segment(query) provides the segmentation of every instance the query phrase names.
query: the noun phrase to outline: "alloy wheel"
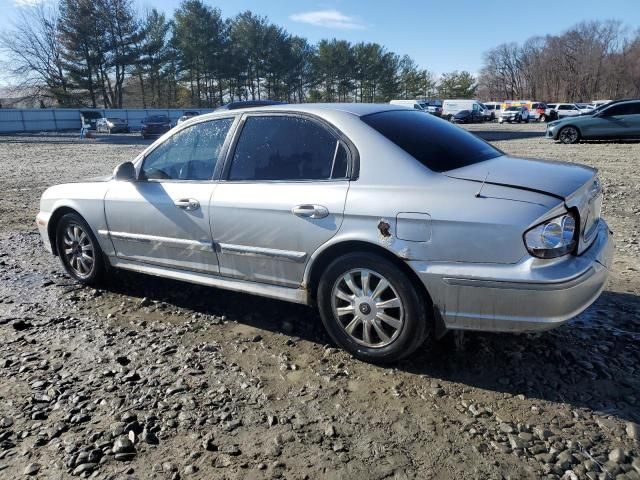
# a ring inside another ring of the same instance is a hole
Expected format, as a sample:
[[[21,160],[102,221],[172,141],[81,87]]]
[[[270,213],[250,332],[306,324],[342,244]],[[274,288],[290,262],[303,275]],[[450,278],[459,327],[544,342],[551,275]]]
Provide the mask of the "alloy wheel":
[[[352,339],[359,344],[371,348],[380,348],[391,344],[399,335],[404,324],[405,310],[400,297],[389,281],[382,275],[372,270],[366,269],[355,269],[347,272],[336,281],[332,290],[332,307],[334,315],[339,324]]]
[[[67,263],[76,275],[81,278],[86,278],[91,275],[95,261],[95,249],[90,237],[84,230],[82,226],[71,222],[64,230],[63,239],[64,255]]]
[[[579,135],[577,129],[573,127],[566,127],[561,130],[560,135],[560,139],[562,143],[569,144],[576,143]]]

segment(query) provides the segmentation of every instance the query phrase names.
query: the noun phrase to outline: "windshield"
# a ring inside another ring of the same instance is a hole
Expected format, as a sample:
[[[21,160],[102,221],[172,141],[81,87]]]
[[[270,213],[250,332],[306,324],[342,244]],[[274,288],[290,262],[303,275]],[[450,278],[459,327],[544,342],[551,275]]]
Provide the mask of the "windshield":
[[[364,115],[361,120],[409,154],[429,169],[436,172],[444,172],[480,162],[503,155],[501,151],[463,129],[441,120],[431,115],[424,115],[417,111],[405,110],[397,110]]]
[[[508,111],[519,111],[520,109],[520,107],[509,107],[505,110]]]
[[[112,118],[111,117],[107,118],[108,121],[113,122],[121,122],[122,120],[118,118]]]

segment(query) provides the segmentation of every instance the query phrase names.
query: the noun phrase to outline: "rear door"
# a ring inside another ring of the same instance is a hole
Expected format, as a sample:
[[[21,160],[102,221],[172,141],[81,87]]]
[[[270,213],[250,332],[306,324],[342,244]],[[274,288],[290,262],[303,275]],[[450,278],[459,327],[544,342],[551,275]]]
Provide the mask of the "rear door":
[[[242,279],[298,288],[302,281],[304,269],[311,253],[336,234],[342,223],[344,206],[349,185],[351,151],[338,132],[315,118],[293,114],[270,114],[247,114],[243,120],[236,143],[230,155],[222,179],[213,196],[213,237],[217,247],[221,274]]]
[[[634,128],[634,118],[637,120],[640,115],[634,113],[637,109],[632,102],[616,104],[604,110],[588,122],[588,136],[600,138],[612,138],[610,139],[633,137],[634,130],[638,133],[638,127]]]

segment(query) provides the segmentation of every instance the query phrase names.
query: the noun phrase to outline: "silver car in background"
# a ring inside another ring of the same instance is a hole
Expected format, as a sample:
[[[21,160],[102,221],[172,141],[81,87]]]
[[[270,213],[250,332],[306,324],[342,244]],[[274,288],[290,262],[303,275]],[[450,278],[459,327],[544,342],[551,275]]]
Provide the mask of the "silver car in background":
[[[47,249],[59,256],[69,275],[83,284],[95,284],[110,266],[319,307],[323,323],[334,341],[360,359],[373,362],[393,362],[410,354],[429,337],[438,337],[450,329],[523,332],[550,329],[579,314],[597,298],[606,283],[613,247],[608,226],[600,216],[602,193],[595,169],[563,163],[512,158],[459,127],[422,112],[391,105],[353,104],[302,104],[224,111],[198,116],[171,130],[132,161],[121,164],[109,178],[50,187],[43,193],[37,224]]]

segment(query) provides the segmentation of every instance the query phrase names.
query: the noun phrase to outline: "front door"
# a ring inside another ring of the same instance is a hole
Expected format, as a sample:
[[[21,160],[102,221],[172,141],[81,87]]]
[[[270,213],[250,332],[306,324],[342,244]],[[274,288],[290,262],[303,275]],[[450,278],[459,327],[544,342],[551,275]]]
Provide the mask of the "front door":
[[[291,115],[255,114],[245,117],[240,135],[226,171],[213,195],[213,237],[219,252],[220,274],[248,280],[294,287],[301,284],[306,263],[313,252],[337,233],[342,223],[344,206],[349,185],[350,155],[345,143],[326,126],[311,118]]]
[[[117,254],[120,258],[176,268],[218,273],[217,256],[212,242],[210,223],[210,201],[216,184],[213,180],[213,173],[229,130],[233,122],[232,117],[197,123],[179,131],[146,155],[140,168],[137,182],[114,181],[105,198],[105,211],[109,234]]]

